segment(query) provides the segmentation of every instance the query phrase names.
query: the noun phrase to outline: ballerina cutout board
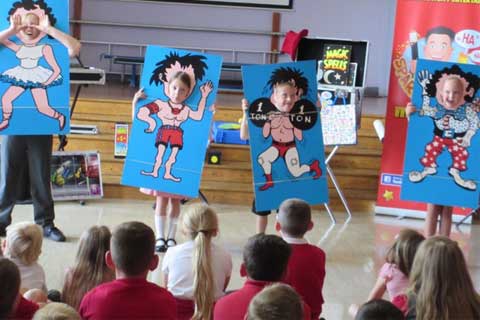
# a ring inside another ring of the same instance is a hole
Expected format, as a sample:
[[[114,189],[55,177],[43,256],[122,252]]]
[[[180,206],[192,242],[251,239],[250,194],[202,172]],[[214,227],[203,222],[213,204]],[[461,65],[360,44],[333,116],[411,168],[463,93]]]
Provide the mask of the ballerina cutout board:
[[[256,210],[261,211],[277,209],[282,201],[288,198],[300,198],[311,204],[327,203],[328,195],[326,173],[324,163],[324,149],[319,111],[317,107],[316,61],[303,61],[301,62],[269,65],[242,66],[242,73],[245,92],[245,97],[249,102],[248,123],[250,140]]]
[[[480,162],[480,139],[478,131],[480,124],[479,116],[480,78],[480,67],[473,65],[425,60],[418,60],[415,77],[412,102],[417,110],[410,117],[408,130],[401,195],[401,199],[432,203],[436,204],[469,208],[478,208],[480,168],[476,164]]]
[[[217,92],[222,60],[220,56],[148,45],[140,84],[147,98],[139,100],[134,111],[134,119],[121,184],[147,188],[190,198],[197,198],[213,114],[212,109]]]
[[[0,30],[7,30],[11,28],[15,31],[14,35],[3,40],[0,44],[0,103],[1,109],[0,134],[11,135],[64,134],[69,132],[70,111],[69,106],[69,59],[67,49],[58,41],[46,34],[46,28],[53,27],[68,34],[68,1],[60,0],[1,0],[0,5]]]

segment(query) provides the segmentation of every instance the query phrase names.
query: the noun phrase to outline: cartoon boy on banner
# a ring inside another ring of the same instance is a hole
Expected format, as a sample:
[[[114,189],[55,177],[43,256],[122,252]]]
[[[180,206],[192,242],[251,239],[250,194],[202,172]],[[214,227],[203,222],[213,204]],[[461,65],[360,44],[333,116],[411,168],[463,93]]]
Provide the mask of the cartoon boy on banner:
[[[419,60],[414,91],[414,102],[421,106],[418,116],[413,116],[409,127],[405,165],[404,180],[405,185],[402,189],[402,198],[449,205],[466,206],[473,205],[474,208],[478,202],[477,181],[480,174],[479,170],[469,164],[476,163],[480,154],[480,146],[474,142],[478,140],[476,134],[480,124],[478,116],[477,92],[480,85],[480,67],[469,65],[436,62],[425,60]],[[430,138],[426,140],[421,139],[426,135],[416,130],[430,132]],[[416,155],[421,157],[416,165],[412,160]],[[428,180],[435,181],[436,188],[431,186]],[[422,151],[419,145],[420,141],[424,143]],[[414,198],[409,198],[415,194]]]
[[[0,89],[2,116],[0,123],[0,134],[41,134],[64,133],[68,132],[69,108],[69,60],[67,51],[54,37],[47,34],[47,30],[52,26],[68,32],[68,7],[61,1],[24,0],[20,1],[2,1],[0,5],[0,12],[8,13],[6,21],[0,23],[0,29],[10,28],[16,31],[16,37],[3,41],[2,45],[10,50],[0,50],[0,58],[2,62],[2,67],[0,71]]]
[[[221,57],[159,47],[148,46],[141,82],[146,100],[141,100],[135,109],[133,130],[129,145],[122,183],[192,197],[197,197],[212,114],[207,106],[211,106],[215,98],[221,66]]]
[[[296,63],[260,66],[246,66],[242,68],[246,97],[248,101],[253,101],[249,107],[249,127],[252,163],[253,163],[256,209],[261,211],[278,208],[279,204],[285,199],[291,197],[299,197],[313,204],[326,202],[328,197],[325,175],[323,145],[319,115],[315,104],[316,100],[316,90],[311,88],[316,88],[315,75],[315,61],[305,61]]]

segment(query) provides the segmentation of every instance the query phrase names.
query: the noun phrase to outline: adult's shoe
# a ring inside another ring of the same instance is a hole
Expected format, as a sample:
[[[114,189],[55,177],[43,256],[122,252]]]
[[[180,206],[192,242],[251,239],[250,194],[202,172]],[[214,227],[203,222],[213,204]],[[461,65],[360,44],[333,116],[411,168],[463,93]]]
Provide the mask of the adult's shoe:
[[[53,225],[48,225],[50,226],[44,226],[43,229],[43,236],[47,238],[57,242],[62,242],[66,241],[66,238],[62,231]]]

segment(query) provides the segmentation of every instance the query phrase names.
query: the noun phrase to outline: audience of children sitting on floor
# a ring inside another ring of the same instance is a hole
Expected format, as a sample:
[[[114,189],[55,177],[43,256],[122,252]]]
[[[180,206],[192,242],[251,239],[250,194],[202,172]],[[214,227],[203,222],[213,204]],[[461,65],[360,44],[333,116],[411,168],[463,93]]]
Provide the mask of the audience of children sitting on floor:
[[[248,239],[243,250],[243,260],[240,273],[247,277],[243,287],[234,291],[227,291],[233,265],[230,252],[211,241],[219,233],[219,218],[212,207],[199,204],[190,205],[183,212],[181,231],[188,241],[167,251],[163,258],[161,269],[165,277],[165,288],[146,280],[148,273],[158,267],[159,257],[155,252],[155,234],[151,227],[139,222],[125,222],[114,228],[112,234],[107,226],[92,226],[81,235],[74,264],[67,269],[59,303],[47,299],[47,288],[43,269],[38,263],[42,245],[42,230],[33,223],[18,223],[10,226],[0,248],[0,319],[221,319],[235,320],[320,319],[324,299],[322,292],[327,269],[325,252],[320,248],[307,242],[303,235],[313,228],[310,205],[299,199],[287,199],[279,208],[275,226],[280,235],[257,234]],[[462,252],[456,242],[439,236],[426,239],[415,230],[403,229],[387,253],[376,283],[365,304],[361,306],[352,305],[349,311],[352,319],[417,319],[421,320],[480,319],[480,298],[475,290]],[[382,299],[386,292],[391,302]]]

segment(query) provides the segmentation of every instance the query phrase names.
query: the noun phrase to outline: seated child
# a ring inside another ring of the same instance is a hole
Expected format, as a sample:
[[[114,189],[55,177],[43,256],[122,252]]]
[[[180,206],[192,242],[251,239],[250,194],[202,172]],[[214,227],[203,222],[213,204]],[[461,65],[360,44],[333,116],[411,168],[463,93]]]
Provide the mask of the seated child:
[[[214,302],[223,296],[230,279],[232,268],[232,259],[230,254],[223,248],[213,243],[213,239],[218,233],[218,216],[211,207],[201,204],[195,204],[188,207],[184,214],[182,224],[182,231],[190,241],[171,248],[166,252],[162,264],[162,270],[165,276],[165,283],[168,289],[177,299],[177,319],[211,319],[213,311]]]
[[[80,239],[74,265],[73,267],[69,268],[65,276],[65,280],[62,291],[62,301],[71,306],[76,310],[78,310],[81,300],[86,293],[95,287],[103,283],[111,281],[115,279],[115,272],[106,265],[105,260],[106,253],[110,248],[111,233],[107,226],[91,226],[88,230],[84,231]]]
[[[246,320],[300,320],[304,319],[302,302],[301,298],[296,291],[289,286],[284,284],[277,283],[270,286],[265,287],[261,292],[256,295],[250,303]]]
[[[272,235],[258,234],[249,238],[243,252],[243,262],[248,278],[243,287],[236,291],[225,296],[217,301],[214,310],[214,319],[223,320],[223,319],[236,320],[243,320],[247,312],[250,302],[254,297],[258,293],[265,287],[273,283],[281,281],[285,274],[291,250],[290,246],[278,236]],[[308,305],[304,303],[304,319],[311,319],[310,315],[311,311]]]
[[[31,289],[40,289],[47,293],[45,274],[43,267],[38,263],[38,259],[41,253],[43,238],[43,232],[41,227],[33,223],[27,222],[20,222],[7,227],[7,231],[6,238],[4,242],[4,246],[5,256],[10,259],[16,264],[20,271],[21,279],[21,291],[22,293]]]
[[[322,292],[326,271],[325,272],[326,260],[325,252],[321,248],[309,244],[304,238],[305,233],[313,228],[313,224],[311,217],[311,210],[309,204],[300,199],[289,199],[282,202],[277,216],[276,229],[280,231],[283,239],[290,244],[292,251],[287,268],[287,275],[285,279],[285,283],[290,284],[300,295],[310,307],[312,311],[312,319],[318,319],[322,311],[322,306],[324,302]]]
[[[81,318],[77,311],[70,306],[64,303],[52,302],[46,305],[37,311],[34,316],[32,320],[81,320]]]
[[[0,319],[12,318],[13,319],[31,319],[39,307],[34,303],[27,300],[22,297],[19,291],[21,281],[19,269],[12,261],[6,258],[0,258]]]
[[[411,229],[403,229],[398,235],[395,241],[388,251],[386,257],[386,261],[379,273],[376,283],[368,296],[367,301],[377,299],[381,299],[387,291],[391,302],[396,296],[404,294],[409,285],[408,280],[416,252],[421,243],[425,240],[424,236],[416,231]],[[354,317],[359,307],[354,304],[350,306],[349,312]]]
[[[113,231],[109,250],[106,255],[106,264],[116,273],[116,280],[102,284],[88,292],[83,298],[80,304],[79,313],[82,319],[172,319],[176,319],[176,303],[174,298],[167,290],[147,281],[148,272],[153,270],[157,267],[159,258],[155,253],[155,235],[151,228],[140,222],[126,222],[116,227]]]
[[[391,302],[406,314],[406,319],[432,319],[439,320],[462,319],[480,319],[480,297],[476,292],[465,261],[464,255],[456,242],[442,236],[435,236],[426,240],[420,245],[414,260],[409,280],[410,284],[409,289],[405,295],[398,296]]]
[[[355,320],[403,320],[405,319],[401,311],[394,306],[391,302],[385,300],[379,299],[374,299],[376,300],[371,300],[361,306],[356,315]]]

